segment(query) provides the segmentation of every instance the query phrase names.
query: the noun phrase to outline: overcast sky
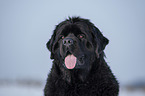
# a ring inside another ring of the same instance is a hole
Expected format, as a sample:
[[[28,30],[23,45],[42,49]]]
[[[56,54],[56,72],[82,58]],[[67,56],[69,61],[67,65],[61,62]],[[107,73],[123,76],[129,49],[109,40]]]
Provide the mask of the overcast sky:
[[[110,41],[109,45],[106,47],[105,52],[107,57],[106,60],[114,73],[118,79],[120,83],[130,82],[134,80],[145,79],[145,36],[145,0],[70,0],[10,0],[0,0],[0,79],[5,78],[15,79],[22,78],[33,78],[43,80],[47,79],[47,75],[50,70],[51,66],[51,61],[49,55],[50,54],[46,47],[46,44],[50,37],[56,25],[60,22],[65,19],[69,16],[78,16],[89,19],[95,24]]]

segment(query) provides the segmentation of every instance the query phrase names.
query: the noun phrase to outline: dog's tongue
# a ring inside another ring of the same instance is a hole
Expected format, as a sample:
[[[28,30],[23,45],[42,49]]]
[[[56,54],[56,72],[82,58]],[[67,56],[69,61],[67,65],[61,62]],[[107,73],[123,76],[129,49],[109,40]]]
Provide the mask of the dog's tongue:
[[[69,69],[73,69],[75,67],[76,63],[76,57],[73,55],[68,55],[65,59],[65,66]]]

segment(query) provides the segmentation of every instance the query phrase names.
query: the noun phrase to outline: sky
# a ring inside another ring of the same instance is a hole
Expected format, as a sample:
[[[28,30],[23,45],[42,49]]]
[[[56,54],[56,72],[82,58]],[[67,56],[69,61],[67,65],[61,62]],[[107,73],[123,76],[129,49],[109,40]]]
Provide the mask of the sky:
[[[144,61],[145,47],[145,1],[143,0],[0,0],[0,79],[20,79],[26,78],[35,79],[46,80],[48,74],[52,65],[52,60],[50,60],[50,52],[47,50],[46,45],[47,42],[50,38],[56,25],[70,16],[79,16],[88,19],[92,22],[100,29],[104,36],[108,38],[110,41],[105,50],[106,56],[106,60],[112,71],[121,84],[138,80],[145,80],[145,59]]]

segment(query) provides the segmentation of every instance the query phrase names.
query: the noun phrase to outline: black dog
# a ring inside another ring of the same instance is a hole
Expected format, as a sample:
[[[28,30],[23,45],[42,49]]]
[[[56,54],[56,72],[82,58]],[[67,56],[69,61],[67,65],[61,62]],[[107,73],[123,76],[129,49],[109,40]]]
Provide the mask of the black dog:
[[[51,38],[47,44],[48,49],[51,53],[51,59],[54,59],[52,68],[47,80],[44,91],[45,96],[117,96],[119,91],[119,85],[116,79],[112,73],[109,67],[106,63],[104,59],[105,55],[103,50],[108,43],[108,39],[103,36],[99,29],[94,26],[88,19],[84,19],[77,17],[72,17],[62,22],[58,25],[57,25]]]

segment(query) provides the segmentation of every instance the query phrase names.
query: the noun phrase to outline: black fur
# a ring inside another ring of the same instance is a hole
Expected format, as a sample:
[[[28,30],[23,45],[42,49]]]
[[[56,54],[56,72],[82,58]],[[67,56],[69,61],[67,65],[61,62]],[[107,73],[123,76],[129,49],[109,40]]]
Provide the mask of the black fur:
[[[54,59],[51,71],[48,76],[47,82],[45,86],[44,92],[45,96],[118,96],[119,89],[119,85],[115,77],[112,73],[109,67],[105,61],[104,59],[105,55],[103,49],[104,51],[105,47],[109,42],[109,40],[105,37],[102,34],[99,30],[99,29],[94,26],[88,19],[85,19],[77,17],[73,17],[64,21],[57,25],[51,38],[48,42],[47,45],[48,48],[51,53],[51,59]],[[68,54],[73,54],[77,59],[78,61],[74,69],[67,69],[64,63],[64,59]],[[72,41],[73,39],[73,44],[69,46],[65,46],[62,41],[66,38],[71,38]]]

